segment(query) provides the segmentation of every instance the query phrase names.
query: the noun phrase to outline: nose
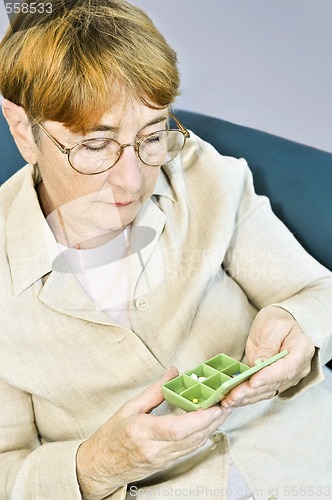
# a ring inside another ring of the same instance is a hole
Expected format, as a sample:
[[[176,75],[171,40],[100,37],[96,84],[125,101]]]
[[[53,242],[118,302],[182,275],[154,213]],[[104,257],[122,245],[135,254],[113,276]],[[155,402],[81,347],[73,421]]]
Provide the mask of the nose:
[[[111,184],[115,184],[128,193],[134,194],[139,191],[142,185],[144,178],[142,171],[142,163],[136,153],[135,144],[126,144],[121,147],[121,153],[119,158],[115,165],[110,169],[109,180]]]

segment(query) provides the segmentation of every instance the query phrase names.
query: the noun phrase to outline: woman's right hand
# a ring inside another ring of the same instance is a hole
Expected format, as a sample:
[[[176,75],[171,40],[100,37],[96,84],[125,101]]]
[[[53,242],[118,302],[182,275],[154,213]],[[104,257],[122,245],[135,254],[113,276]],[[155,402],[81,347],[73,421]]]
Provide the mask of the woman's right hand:
[[[172,366],[161,380],[145,389],[141,394],[125,403],[110,419],[79,447],[76,459],[77,475],[82,495],[87,500],[100,500],[125,484],[143,479],[150,475],[173,465],[177,459],[190,453],[202,446],[225,420],[231,411],[217,406],[180,415],[171,415],[156,416],[149,413],[163,401],[162,392],[162,385],[178,374],[176,368]]]

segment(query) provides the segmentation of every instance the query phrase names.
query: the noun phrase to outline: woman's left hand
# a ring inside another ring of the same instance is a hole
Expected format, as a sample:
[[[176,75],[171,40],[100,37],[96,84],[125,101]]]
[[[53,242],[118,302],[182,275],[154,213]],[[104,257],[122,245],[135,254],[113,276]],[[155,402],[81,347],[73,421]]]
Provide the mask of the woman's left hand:
[[[252,325],[248,338],[246,348],[246,355],[248,363],[251,367],[259,359],[264,360],[286,349],[288,350],[288,355],[256,373],[247,381],[234,388],[220,404],[224,407],[232,406],[236,407],[254,403],[261,400],[270,398],[296,384],[310,372],[312,359],[315,352],[315,348],[312,342],[304,333],[291,314],[278,306],[269,306],[258,313]]]

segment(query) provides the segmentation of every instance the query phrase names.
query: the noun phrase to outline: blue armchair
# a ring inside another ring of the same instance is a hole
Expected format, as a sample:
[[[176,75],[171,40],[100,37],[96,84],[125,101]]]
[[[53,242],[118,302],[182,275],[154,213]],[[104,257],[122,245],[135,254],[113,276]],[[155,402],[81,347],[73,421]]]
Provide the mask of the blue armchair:
[[[175,114],[186,127],[214,145],[219,152],[226,155],[246,158],[253,173],[256,191],[269,197],[273,210],[294,234],[307,251],[332,271],[332,154],[260,131],[201,114],[181,110],[177,110]],[[0,185],[25,163],[17,150],[4,119],[1,114],[0,119],[0,155],[2,165],[0,169]]]
[[[268,196],[275,213],[288,227],[308,252],[332,271],[332,154],[260,131],[201,114],[184,111],[178,111],[176,115],[184,125],[215,146],[218,151],[222,154],[246,159],[253,173],[256,192]]]

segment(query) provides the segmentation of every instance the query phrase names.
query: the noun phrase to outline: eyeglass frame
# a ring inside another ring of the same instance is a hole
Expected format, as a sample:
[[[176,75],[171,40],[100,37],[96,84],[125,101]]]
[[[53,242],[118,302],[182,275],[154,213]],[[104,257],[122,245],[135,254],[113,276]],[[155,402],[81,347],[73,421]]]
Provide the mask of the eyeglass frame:
[[[51,135],[40,122],[36,123],[46,135],[60,151],[63,154],[67,155],[68,162],[73,170],[83,175],[97,175],[105,172],[113,168],[120,159],[125,147],[133,146],[135,153],[142,163],[148,166],[155,167],[158,165],[150,165],[142,160],[139,154],[139,149],[142,142],[147,138],[154,135],[163,130],[159,130],[147,135],[143,136],[133,143],[121,144],[114,139],[101,137],[97,138],[84,139],[75,143],[71,148],[67,148]],[[118,156],[115,162],[109,167],[99,172],[84,173],[76,169],[70,161],[70,155],[73,149],[78,146],[84,143],[104,139],[111,140],[115,142],[119,145]],[[169,129],[169,131],[178,131],[182,133],[184,137],[184,141],[183,145],[178,154],[181,152],[185,145],[188,138],[190,138],[190,133],[172,113],[169,113],[169,115],[174,121],[178,127],[179,130],[173,129]]]

